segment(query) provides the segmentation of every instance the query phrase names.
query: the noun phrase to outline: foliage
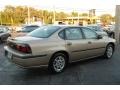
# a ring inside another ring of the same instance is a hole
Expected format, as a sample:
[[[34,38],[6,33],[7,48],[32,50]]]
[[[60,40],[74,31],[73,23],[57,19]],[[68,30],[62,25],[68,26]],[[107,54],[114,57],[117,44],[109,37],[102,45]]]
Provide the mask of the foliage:
[[[88,16],[88,13],[82,13],[82,16]]]
[[[76,17],[78,16],[78,13],[77,12],[73,12],[72,11],[71,16]]]
[[[25,23],[27,18],[28,18],[28,7],[24,6],[19,6],[15,7],[8,5],[8,7],[7,5],[3,11],[2,11],[0,15],[1,15],[2,23],[3,24],[7,24],[8,26],[8,24],[12,25],[16,25]],[[35,18],[36,22],[38,17],[39,19],[40,17],[40,20],[47,24],[52,24],[53,22],[54,15],[52,14],[55,14],[51,11],[43,10],[38,10],[34,8],[30,7],[29,6],[30,11],[29,9],[30,13],[30,18],[36,17]],[[57,13],[56,11],[55,16],[56,14],[56,19],[61,20],[62,20],[62,19],[67,17],[67,14],[63,12],[62,12]]]
[[[7,5],[4,9],[4,10],[0,12],[0,22],[2,22],[2,24],[11,25],[16,25],[23,24],[27,21],[28,17],[28,7],[24,6],[16,6],[16,7],[9,5]],[[55,13],[56,20],[61,21],[65,18],[69,17],[70,16],[74,17],[78,17],[78,12],[74,12],[74,11],[69,14],[68,14],[64,12],[56,12],[45,10],[39,10],[32,7],[29,7],[30,14],[30,18],[33,19],[34,17],[34,21],[38,21],[40,20],[46,24],[51,24],[53,23],[54,15]],[[100,17],[101,18],[101,22],[105,23],[103,24],[108,24],[112,21],[114,21],[114,17],[113,17],[109,14],[105,14]],[[79,16],[89,16],[89,14],[87,13],[79,13]]]
[[[106,25],[111,24],[111,23],[114,19],[113,18],[110,14],[105,14],[101,15],[100,19],[103,24]]]

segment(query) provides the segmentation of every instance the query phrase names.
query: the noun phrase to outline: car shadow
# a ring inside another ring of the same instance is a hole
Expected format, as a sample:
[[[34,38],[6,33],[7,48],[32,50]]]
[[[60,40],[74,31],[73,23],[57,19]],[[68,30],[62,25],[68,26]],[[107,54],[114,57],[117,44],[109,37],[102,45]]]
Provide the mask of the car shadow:
[[[37,68],[29,69],[25,69],[26,73],[26,74],[30,74],[32,76],[36,76],[36,75],[40,76],[44,75],[42,76],[47,75],[56,75],[58,74],[53,74],[49,72],[47,67],[43,67],[41,68]],[[94,58],[81,61],[70,63],[68,65],[66,69],[73,68],[77,66],[88,64],[95,62],[100,62],[102,60],[106,60],[102,57],[96,57],[98,58]],[[63,73],[67,72],[65,71],[63,72],[61,73]],[[60,74],[60,73],[59,72],[59,74]]]
[[[101,62],[99,61],[104,60],[102,57],[97,57],[99,58],[95,58],[86,60],[73,63],[69,64],[65,71],[61,73],[56,74],[52,74],[48,71],[47,67],[38,68],[28,69],[22,69],[22,71],[19,67],[18,69],[15,73],[14,71],[13,77],[10,78],[12,78],[11,83],[14,84],[19,84],[26,85],[24,84],[30,85],[28,84],[32,85],[47,84],[51,84],[51,82],[55,82],[53,83],[57,82],[59,83],[64,82],[64,79],[67,78],[69,80],[71,80],[71,78],[75,78],[76,81],[77,75],[76,71],[77,72],[81,70],[78,70],[82,68],[79,68],[79,66],[91,63]],[[81,75],[80,72],[79,74]],[[67,80],[66,83],[68,82]],[[79,80],[78,82],[80,83]]]
[[[99,57],[98,57],[90,59],[83,60],[75,62],[70,63],[68,66],[69,67],[73,67],[79,65],[89,64],[95,62],[100,62],[104,60],[106,60],[101,56]]]

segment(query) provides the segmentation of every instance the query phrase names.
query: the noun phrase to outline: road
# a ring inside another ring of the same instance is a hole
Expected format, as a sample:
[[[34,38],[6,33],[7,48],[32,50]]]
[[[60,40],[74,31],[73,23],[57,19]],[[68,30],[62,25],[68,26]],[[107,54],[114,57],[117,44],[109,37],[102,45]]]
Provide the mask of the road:
[[[20,68],[13,64],[8,61],[4,56],[4,50],[3,48],[4,44],[0,44],[0,84],[3,85],[35,85],[44,85],[42,84],[52,85],[57,84],[62,85],[66,85],[70,84],[70,85],[74,84],[79,85],[103,85],[110,84],[108,85],[115,84],[120,84],[120,51],[120,47],[118,47],[113,56],[112,59],[108,60],[101,57],[93,59],[88,59],[90,60],[70,64],[63,73],[57,74],[49,74],[47,70],[47,68],[42,68],[29,70]]]

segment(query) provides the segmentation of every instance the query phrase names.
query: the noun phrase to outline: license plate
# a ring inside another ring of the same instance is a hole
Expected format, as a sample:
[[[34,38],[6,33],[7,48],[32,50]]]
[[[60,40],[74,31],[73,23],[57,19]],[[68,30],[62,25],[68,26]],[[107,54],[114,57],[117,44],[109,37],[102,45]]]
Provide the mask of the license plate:
[[[7,56],[9,59],[12,59],[12,53],[9,53],[8,51]]]

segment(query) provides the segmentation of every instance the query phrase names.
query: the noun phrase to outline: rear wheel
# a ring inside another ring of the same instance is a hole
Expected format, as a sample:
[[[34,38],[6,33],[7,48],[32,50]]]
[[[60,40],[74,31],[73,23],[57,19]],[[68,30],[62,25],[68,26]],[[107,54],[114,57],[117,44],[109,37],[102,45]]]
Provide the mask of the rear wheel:
[[[110,59],[113,55],[114,50],[114,46],[111,44],[109,44],[106,48],[105,55],[104,53],[105,58]]]
[[[65,55],[62,53],[58,53],[54,55],[51,59],[49,63],[49,67],[47,68],[51,71],[50,72],[54,73],[58,73],[62,72],[65,68],[67,63],[67,59],[66,55]]]

